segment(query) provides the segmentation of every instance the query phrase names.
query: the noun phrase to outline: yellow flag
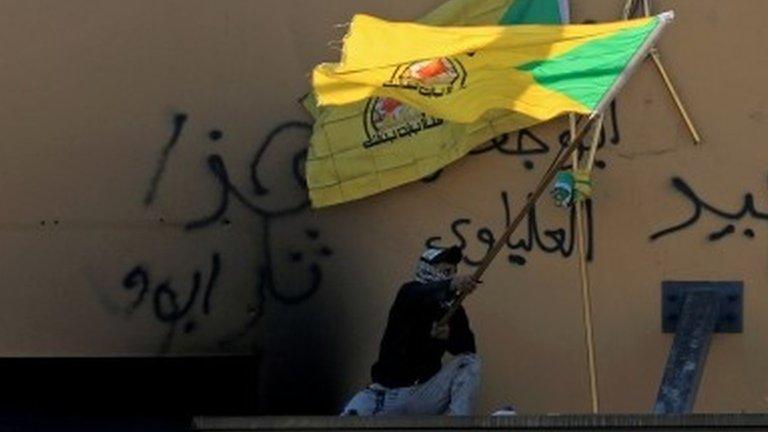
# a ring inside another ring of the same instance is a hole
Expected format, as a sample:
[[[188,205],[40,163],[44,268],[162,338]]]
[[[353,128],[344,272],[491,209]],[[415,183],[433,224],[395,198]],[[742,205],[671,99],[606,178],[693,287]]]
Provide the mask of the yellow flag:
[[[477,146],[504,133],[535,125],[538,121],[527,116],[506,111],[489,112],[480,120],[471,124],[454,123],[427,115],[392,98],[373,98],[340,106],[317,106],[315,96],[311,93],[304,101],[305,106],[315,119],[314,129],[306,165],[306,173],[309,193],[313,207],[318,208],[369,196],[428,176],[461,157]],[[418,21],[432,25],[463,25],[514,24],[529,22],[554,24],[568,22],[568,0],[449,0]]]
[[[516,112],[544,121],[568,112],[590,113],[612,88],[641,48],[647,49],[649,40],[658,36],[663,23],[671,19],[670,15],[604,24],[582,25],[538,25],[467,27],[438,27],[409,23],[394,23],[359,14],[353,21],[346,39],[342,63],[318,65],[313,72],[313,84],[320,105],[346,104],[375,96],[393,98],[439,118],[465,123],[475,122],[489,110],[502,109]]]
[[[532,23],[541,24],[564,24],[569,22],[570,18],[569,0],[449,0],[416,21],[420,23],[435,26],[475,26],[496,24],[505,25]],[[306,109],[317,119],[323,107],[317,106],[315,95],[311,93],[302,102]]]

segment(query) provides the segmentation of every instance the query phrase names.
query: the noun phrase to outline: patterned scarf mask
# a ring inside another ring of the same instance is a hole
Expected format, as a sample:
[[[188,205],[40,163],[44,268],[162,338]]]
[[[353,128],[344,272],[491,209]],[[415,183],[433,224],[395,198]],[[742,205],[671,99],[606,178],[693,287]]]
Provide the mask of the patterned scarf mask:
[[[456,274],[456,266],[442,271],[435,266],[420,259],[415,272],[415,280],[424,284],[440,282],[452,279]]]

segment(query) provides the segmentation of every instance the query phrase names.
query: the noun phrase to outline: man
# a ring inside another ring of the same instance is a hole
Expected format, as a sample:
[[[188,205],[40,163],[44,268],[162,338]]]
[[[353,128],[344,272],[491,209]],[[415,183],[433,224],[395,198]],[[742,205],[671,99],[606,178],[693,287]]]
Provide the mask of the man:
[[[445,249],[431,248],[424,252],[416,269],[415,280],[402,286],[391,308],[385,333],[381,341],[379,357],[371,369],[373,384],[356,395],[343,410],[342,415],[471,415],[479,383],[480,361],[476,354],[475,340],[463,307],[459,307],[446,326],[441,328],[436,325],[454,299],[463,293],[471,293],[478,284],[471,276],[456,276],[457,266],[462,259],[462,251],[458,246]],[[442,358],[446,351],[455,357],[443,367]]]

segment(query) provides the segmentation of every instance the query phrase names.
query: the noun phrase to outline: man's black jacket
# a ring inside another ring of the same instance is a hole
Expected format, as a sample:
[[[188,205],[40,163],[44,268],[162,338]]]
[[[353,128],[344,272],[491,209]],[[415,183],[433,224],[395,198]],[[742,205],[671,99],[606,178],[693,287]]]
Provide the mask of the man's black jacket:
[[[451,354],[474,353],[476,349],[474,336],[470,328],[465,310],[461,306],[449,322],[450,333],[447,341],[432,338],[430,334],[433,323],[439,320],[447,309],[444,304],[451,296],[450,281],[425,284],[413,281],[402,286],[390,311],[387,326],[380,346],[379,359],[371,368],[373,382],[391,388],[410,386],[427,381],[439,371],[442,365],[441,360],[446,350]]]

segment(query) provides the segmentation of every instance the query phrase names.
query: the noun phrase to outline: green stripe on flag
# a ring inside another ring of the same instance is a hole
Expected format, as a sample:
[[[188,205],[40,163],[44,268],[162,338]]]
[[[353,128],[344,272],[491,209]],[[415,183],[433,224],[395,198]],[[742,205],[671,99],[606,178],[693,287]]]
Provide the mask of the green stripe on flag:
[[[624,70],[635,53],[659,23],[659,19],[655,19],[647,25],[620,31],[610,36],[586,43],[556,57],[550,59],[528,63],[518,67],[519,70],[530,71],[537,83],[549,89],[562,93],[592,109],[600,102],[605,94]]]
[[[560,24],[564,22],[560,8],[560,0],[517,0],[507,9],[500,22],[501,25],[521,24],[525,23],[548,24]]]

